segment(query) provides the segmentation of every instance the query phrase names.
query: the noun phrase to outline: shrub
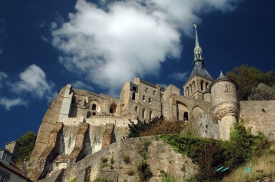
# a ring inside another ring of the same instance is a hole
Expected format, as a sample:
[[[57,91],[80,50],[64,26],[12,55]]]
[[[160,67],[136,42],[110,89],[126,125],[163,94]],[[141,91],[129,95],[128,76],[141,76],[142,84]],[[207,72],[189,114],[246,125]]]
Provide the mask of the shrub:
[[[127,171],[127,174],[130,176],[132,176],[136,173],[132,170],[128,170],[130,171]]]
[[[31,132],[27,132],[27,133],[20,137],[17,141],[18,142],[20,147],[17,160],[17,164],[19,165],[23,163],[24,159],[29,160],[32,152],[34,148],[37,135],[35,133]]]
[[[167,143],[171,144],[175,151],[186,155],[191,158],[193,162],[198,164],[198,176],[199,181],[216,181],[221,179],[224,175],[228,173],[235,168],[250,160],[253,155],[259,157],[270,147],[270,143],[267,139],[262,133],[258,133],[258,135],[252,135],[250,129],[246,130],[243,124],[243,120],[234,123],[234,126],[231,131],[229,141],[225,141],[203,138],[198,137],[190,135],[162,135],[161,138]],[[230,168],[226,172],[220,173],[215,170],[220,167],[225,166]]]
[[[149,136],[165,134],[173,134],[180,133],[186,125],[186,123],[182,122],[170,122],[166,120],[165,120],[163,116],[158,117],[151,119],[153,120],[147,121],[140,121],[139,119],[136,125],[134,122],[130,121],[131,123],[129,126],[130,131],[128,135],[128,139],[129,138],[144,136]]]
[[[105,157],[101,157],[101,161],[102,163],[106,163],[108,160],[109,159]]]
[[[110,159],[111,164],[114,164],[115,161],[113,157]]]
[[[148,148],[151,143],[151,141],[147,140],[143,143],[143,148],[142,148],[138,151],[140,155],[141,155],[144,160],[147,158],[148,150],[150,148]]]
[[[152,173],[149,166],[145,160],[143,160],[140,162],[139,163],[137,167],[139,174],[140,180],[144,182],[149,181],[149,180],[152,176]]]
[[[131,162],[130,157],[129,155],[123,155],[123,159],[126,164],[129,164]]]
[[[102,177],[103,178],[97,178],[92,182],[109,182],[106,178]]]
[[[161,172],[162,177],[161,182],[176,182],[176,179],[168,172]]]

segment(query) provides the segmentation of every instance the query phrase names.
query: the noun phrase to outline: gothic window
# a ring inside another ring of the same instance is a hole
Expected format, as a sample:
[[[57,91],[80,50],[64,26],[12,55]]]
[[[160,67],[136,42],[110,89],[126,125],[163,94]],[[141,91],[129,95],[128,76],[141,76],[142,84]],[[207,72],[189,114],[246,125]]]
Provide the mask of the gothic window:
[[[96,110],[96,104],[93,104],[92,106],[92,110]]]
[[[116,106],[117,108],[116,103],[115,105],[114,103],[110,105],[109,113],[114,114],[112,113],[116,113]]]
[[[144,108],[142,111],[142,118],[145,119],[145,113],[146,113]]]
[[[203,86],[204,82],[202,80],[201,82],[201,92],[203,90]]]
[[[149,96],[149,104],[151,104],[151,98]]]

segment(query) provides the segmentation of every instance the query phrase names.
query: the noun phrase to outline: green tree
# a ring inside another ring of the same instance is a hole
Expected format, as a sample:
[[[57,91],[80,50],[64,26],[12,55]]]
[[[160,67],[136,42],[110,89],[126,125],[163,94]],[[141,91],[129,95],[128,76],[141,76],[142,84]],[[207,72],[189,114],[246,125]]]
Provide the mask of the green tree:
[[[248,98],[248,100],[275,100],[275,90],[274,86],[272,87],[267,85],[263,83],[260,83],[258,86],[252,89],[252,93],[251,94]]]
[[[235,68],[231,71],[227,73],[227,77],[232,80],[236,82],[238,85],[238,96],[240,100],[248,100],[248,98],[252,93],[253,88],[257,86],[261,83],[263,83],[269,86],[270,86],[274,85],[275,81],[275,76],[273,71],[270,71],[265,73],[253,67],[248,67],[247,65],[243,65],[239,67],[233,67]]]
[[[28,132],[25,134],[17,140],[20,146],[19,154],[18,155],[17,164],[23,164],[21,163],[25,160],[23,159],[29,160],[32,152],[34,148],[37,135],[35,133],[31,132]]]

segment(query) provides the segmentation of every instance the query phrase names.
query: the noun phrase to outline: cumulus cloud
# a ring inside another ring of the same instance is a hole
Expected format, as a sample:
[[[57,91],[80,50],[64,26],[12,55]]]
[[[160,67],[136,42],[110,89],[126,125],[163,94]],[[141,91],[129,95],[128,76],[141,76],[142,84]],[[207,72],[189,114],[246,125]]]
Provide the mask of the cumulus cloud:
[[[81,89],[85,89],[90,91],[94,90],[93,89],[89,84],[85,83],[82,81],[74,81],[76,82],[72,83],[73,87]]]
[[[175,72],[172,74],[168,76],[170,77],[180,81],[184,81],[187,80],[188,72],[182,72],[184,73],[177,72]]]
[[[240,0],[194,0],[190,1],[176,0],[134,0],[114,1],[102,0],[100,1],[102,8],[83,0],[76,2],[76,14],[69,13],[69,22],[62,23],[59,27],[57,22],[52,24],[52,44],[64,54],[59,58],[59,62],[64,65],[67,70],[77,73],[80,77],[84,75],[87,81],[109,89],[111,93],[115,93],[122,85],[127,80],[131,80],[136,76],[142,77],[146,75],[157,75],[161,67],[161,63],[165,61],[167,57],[179,60],[182,47],[180,40],[182,31],[186,36],[192,36],[193,29],[192,24],[201,22],[199,15],[202,13],[208,13],[215,10],[224,12],[233,11],[236,7],[236,3]]]
[[[23,106],[28,107],[29,103],[28,101],[24,101],[23,99],[19,98],[11,99],[4,97],[5,98],[0,98],[0,105],[4,106],[8,111],[9,109],[10,111],[11,107],[18,106]]]
[[[45,98],[49,101],[53,99],[57,94],[57,93],[53,91],[54,89],[54,83],[46,81],[46,75],[42,69],[34,64],[28,67],[24,72],[20,73],[20,81],[15,83],[11,84],[12,90],[13,91],[20,94],[21,93],[30,93],[33,97],[38,98],[40,99]]]

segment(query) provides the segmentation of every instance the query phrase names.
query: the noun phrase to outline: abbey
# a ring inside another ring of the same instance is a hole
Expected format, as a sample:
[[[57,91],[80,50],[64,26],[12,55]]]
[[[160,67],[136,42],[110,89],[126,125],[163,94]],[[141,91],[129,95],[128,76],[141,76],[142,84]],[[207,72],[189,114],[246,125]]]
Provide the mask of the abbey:
[[[119,99],[103,94],[98,94],[85,90],[78,89],[69,84],[62,88],[58,96],[53,100],[42,121],[39,131],[35,147],[30,160],[31,178],[35,180],[47,177],[52,173],[68,167],[89,155],[97,152],[106,147],[110,144],[119,141],[124,137],[127,136],[129,120],[136,122],[138,119],[147,121],[155,117],[163,115],[168,120],[172,122],[180,122],[193,123],[197,128],[199,134],[203,137],[212,137],[217,139],[228,140],[231,126],[239,118],[243,118],[245,122],[245,126],[250,128],[253,133],[261,131],[271,139],[275,139],[274,133],[275,129],[275,113],[273,108],[275,107],[275,101],[243,101],[239,102],[237,96],[237,85],[222,74],[215,79],[206,71],[204,64],[204,60],[198,38],[197,28],[195,25],[195,41],[193,69],[187,81],[183,86],[184,91],[184,95],[180,95],[180,89],[171,84],[166,89],[157,84],[153,84],[139,78],[134,78],[133,82],[126,82],[121,90]]]

